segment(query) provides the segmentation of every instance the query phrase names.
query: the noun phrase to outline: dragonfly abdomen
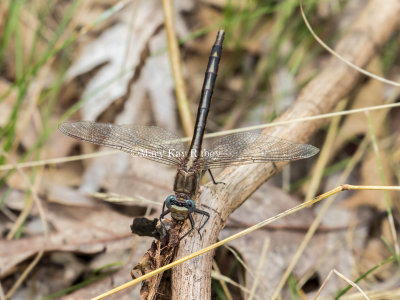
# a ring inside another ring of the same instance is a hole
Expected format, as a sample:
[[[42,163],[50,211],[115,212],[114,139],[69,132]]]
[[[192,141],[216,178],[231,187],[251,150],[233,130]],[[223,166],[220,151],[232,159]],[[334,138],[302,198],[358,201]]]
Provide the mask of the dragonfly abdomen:
[[[219,63],[221,58],[222,50],[222,45],[224,38],[225,34],[223,30],[219,30],[216,40],[212,48],[209,59],[205,75],[205,77],[202,89],[200,102],[197,114],[193,137],[188,153],[188,159],[191,160],[198,158],[190,156],[193,150],[199,155],[201,147],[208,114],[211,102],[211,99],[217,75]]]

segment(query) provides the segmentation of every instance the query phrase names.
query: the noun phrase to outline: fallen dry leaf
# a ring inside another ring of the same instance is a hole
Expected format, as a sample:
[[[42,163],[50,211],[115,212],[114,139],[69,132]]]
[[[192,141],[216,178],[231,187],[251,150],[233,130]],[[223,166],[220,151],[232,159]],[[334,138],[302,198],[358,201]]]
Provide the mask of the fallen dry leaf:
[[[71,251],[83,253],[95,253],[103,251],[113,251],[113,249],[126,249],[130,247],[132,242],[132,236],[130,232],[130,225],[132,218],[117,213],[110,209],[99,208],[67,207],[55,204],[46,204],[46,215],[47,219],[55,229],[55,232],[50,233],[48,241],[45,241],[43,235],[28,237],[10,241],[4,240],[0,240],[0,275],[4,276],[7,273],[16,265],[35,254],[43,248],[47,251]]]
[[[130,81],[135,72],[135,68],[140,62],[141,55],[147,45],[149,39],[154,32],[162,23],[163,19],[161,7],[158,1],[151,0],[149,1],[141,1],[140,4],[135,6],[132,14],[132,9],[124,10],[121,14],[120,22],[109,28],[98,38],[84,47],[80,55],[75,61],[67,73],[67,80],[70,80],[79,75],[87,72],[102,64],[106,63],[89,82],[83,95],[84,98],[88,97],[80,111],[84,120],[94,120],[117,99],[127,94]],[[141,26],[144,24],[148,24],[148,26]]]

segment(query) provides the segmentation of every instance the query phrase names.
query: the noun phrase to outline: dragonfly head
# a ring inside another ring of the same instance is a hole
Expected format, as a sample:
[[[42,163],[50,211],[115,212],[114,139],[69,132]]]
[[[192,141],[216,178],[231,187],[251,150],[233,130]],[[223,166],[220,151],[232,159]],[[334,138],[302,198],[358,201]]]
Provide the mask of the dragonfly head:
[[[185,220],[189,214],[193,213],[195,209],[195,203],[192,199],[182,200],[178,200],[175,195],[169,195],[165,201],[166,206],[170,211],[172,218],[176,220]]]

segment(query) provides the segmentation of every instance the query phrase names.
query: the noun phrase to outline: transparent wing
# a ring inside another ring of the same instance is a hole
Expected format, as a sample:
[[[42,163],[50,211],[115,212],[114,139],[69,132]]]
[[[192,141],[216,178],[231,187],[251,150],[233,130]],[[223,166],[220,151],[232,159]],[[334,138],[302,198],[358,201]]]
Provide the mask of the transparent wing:
[[[208,148],[202,149],[202,159],[197,162],[200,168],[205,169],[247,164],[255,163],[285,161],[296,160],[310,157],[318,153],[319,149],[311,145],[297,143],[276,137],[261,134],[261,130],[247,132],[242,132],[228,135],[217,140]]]
[[[128,153],[131,155],[145,158],[169,165],[178,165],[182,160],[186,153],[186,142],[181,142],[179,137],[172,133],[162,128],[154,126],[128,125],[119,125],[82,121],[83,122],[63,123],[59,125],[59,130],[67,135],[80,140],[120,150]]]

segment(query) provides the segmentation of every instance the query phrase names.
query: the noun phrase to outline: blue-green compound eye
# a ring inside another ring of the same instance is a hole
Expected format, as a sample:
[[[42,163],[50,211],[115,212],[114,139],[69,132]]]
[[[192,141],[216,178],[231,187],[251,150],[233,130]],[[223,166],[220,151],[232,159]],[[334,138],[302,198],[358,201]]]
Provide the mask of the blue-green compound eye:
[[[195,207],[195,203],[192,199],[188,199],[187,201],[186,199],[186,206],[188,210],[189,213],[192,213],[194,211]]]
[[[175,195],[171,195],[167,197],[165,201],[167,208],[169,209],[171,205],[171,201],[176,201],[176,197]]]

